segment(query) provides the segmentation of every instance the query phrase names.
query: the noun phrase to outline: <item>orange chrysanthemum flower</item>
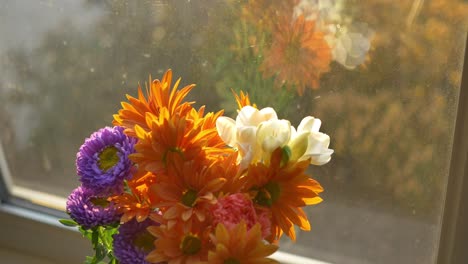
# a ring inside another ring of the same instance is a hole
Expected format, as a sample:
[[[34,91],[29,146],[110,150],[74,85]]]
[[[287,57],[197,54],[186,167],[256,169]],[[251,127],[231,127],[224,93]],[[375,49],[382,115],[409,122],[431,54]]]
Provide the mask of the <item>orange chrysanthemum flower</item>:
[[[120,221],[124,223],[129,221],[135,217],[138,222],[144,221],[155,208],[153,205],[157,203],[158,199],[155,193],[152,189],[152,186],[157,185],[157,177],[153,173],[140,171],[135,174],[131,180],[127,181],[128,191],[130,191],[110,198],[116,205],[119,212],[123,214]]]
[[[195,218],[200,222],[206,221],[210,206],[216,202],[216,193],[218,193],[227,180],[222,175],[214,174],[215,171],[211,169],[213,165],[208,164],[209,160],[203,160],[203,156],[196,160],[186,161],[179,157],[175,157],[168,167],[167,173],[161,181],[153,188],[162,201],[155,205],[162,211],[164,219],[168,221],[168,226],[171,227],[177,222],[186,222]]]
[[[150,88],[146,87],[147,99],[144,95],[140,86],[138,88],[138,98],[135,98],[129,95],[126,96],[130,103],[124,102],[121,103],[122,109],[118,111],[118,114],[115,114],[113,124],[119,126],[125,126],[127,135],[135,136],[134,126],[137,125],[146,131],[150,131],[146,119],[146,113],[151,113],[154,115],[158,116],[161,108],[167,108],[170,115],[177,113],[184,116],[189,110],[190,112],[192,102],[186,102],[182,103],[182,101],[195,85],[193,84],[186,86],[180,90],[176,90],[181,80],[179,77],[171,90],[172,75],[172,71],[168,70],[163,76],[162,81],[149,79]]]
[[[216,120],[223,112],[204,114],[204,106],[197,111],[191,106],[192,102],[181,102],[195,85],[187,86],[180,90],[176,90],[180,82],[180,78],[171,89],[172,71],[168,70],[163,76],[162,81],[156,80],[152,81],[146,99],[139,87],[138,99],[127,95],[130,103],[122,102],[123,108],[114,117],[114,125],[124,126],[128,135],[139,138],[138,142],[135,146],[136,153],[131,155],[131,159],[138,164],[140,169],[157,173],[164,171],[166,163],[173,155],[183,155],[186,160],[192,159],[196,156],[205,155],[205,153],[217,154],[226,151],[225,144],[218,134],[216,128]]]
[[[319,86],[319,80],[322,74],[329,71],[329,67],[332,57],[331,50],[328,44],[324,38],[324,34],[316,30],[314,21],[306,21],[303,16],[299,16],[297,19],[291,22],[289,17],[280,19],[273,34],[273,41],[271,47],[265,53],[265,58],[259,70],[263,71],[265,77],[275,77],[275,81],[278,87],[285,86],[289,88],[293,86],[296,87],[298,93],[302,96],[307,86],[316,90]]]
[[[219,111],[215,113],[210,112],[204,115],[204,107],[202,107],[197,111],[198,116],[192,119],[199,119],[200,117],[201,130],[208,134],[204,139],[204,145],[203,149],[208,157],[211,157],[219,155],[223,156],[228,155],[232,152],[235,152],[231,149],[226,147],[226,145],[219,135],[216,128],[216,121],[219,117],[223,115],[224,111]]]
[[[208,250],[210,245],[209,240],[209,228],[203,223],[191,223],[179,222],[174,226],[170,228],[164,223],[161,223],[161,219],[159,216],[155,215],[154,219],[150,217],[161,225],[148,227],[147,231],[156,237],[154,244],[156,248],[148,254],[146,260],[152,263],[159,263],[166,262],[169,264],[178,264],[182,263],[187,264],[195,264],[206,263]]]
[[[219,175],[217,176],[225,178],[226,182],[221,188],[220,193],[225,194],[230,194],[242,192],[244,191],[245,183],[245,178],[239,171],[239,165],[237,162],[239,152],[230,150],[225,153],[216,157],[217,161],[213,163],[210,169],[212,175]]]
[[[157,173],[165,170],[167,162],[175,156],[183,156],[185,160],[191,160],[201,156],[205,156],[207,151],[213,151],[213,148],[219,147],[224,145],[218,134],[213,119],[219,115],[214,113],[207,118],[199,117],[200,113],[193,109],[184,116],[178,115],[171,115],[167,108],[161,108],[158,116],[150,114],[146,114],[149,132],[137,125],[135,127],[135,131],[138,141],[135,147],[136,153],[130,155],[130,159],[139,165],[142,169]]]
[[[237,101],[238,109],[241,109],[246,106],[253,106],[254,108],[258,108],[257,107],[256,105],[251,103],[249,98],[248,93],[243,94],[245,93],[242,91],[241,90],[239,95],[238,95],[233,91],[232,91],[235,97],[236,103]]]
[[[262,238],[261,228],[259,224],[254,225],[251,229],[247,230],[245,222],[241,222],[231,229],[226,228],[223,224],[218,224],[216,227],[215,233],[212,237],[215,248],[208,253],[208,263],[213,264],[235,263],[250,264],[257,264],[278,263],[278,262],[267,257],[272,254],[278,249],[277,245],[265,243]]]
[[[310,161],[292,162],[282,165],[283,152],[280,147],[273,152],[269,165],[262,163],[251,164],[248,169],[246,177],[248,182],[247,187],[250,190],[255,202],[259,207],[269,209],[272,215],[271,228],[271,236],[267,239],[272,242],[278,240],[284,232],[288,236],[294,241],[296,237],[294,227],[296,225],[302,229],[308,231],[310,230],[310,224],[305,213],[301,207],[319,203],[323,200],[317,195],[324,190],[319,183],[304,173],[309,165]]]

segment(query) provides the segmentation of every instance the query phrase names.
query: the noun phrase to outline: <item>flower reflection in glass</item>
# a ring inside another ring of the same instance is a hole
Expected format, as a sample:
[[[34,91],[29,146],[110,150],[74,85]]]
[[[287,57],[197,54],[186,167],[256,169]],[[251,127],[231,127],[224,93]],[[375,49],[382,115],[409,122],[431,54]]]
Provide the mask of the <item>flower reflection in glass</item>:
[[[271,47],[265,53],[265,59],[260,69],[266,77],[270,77],[274,76],[277,86],[296,87],[298,93],[302,95],[307,87],[314,89],[319,88],[319,81],[322,74],[328,72],[331,59],[331,49],[326,41],[322,32],[316,30],[315,21],[306,21],[303,16],[300,16],[291,23],[288,19],[284,19],[276,25],[273,35],[273,41]]]

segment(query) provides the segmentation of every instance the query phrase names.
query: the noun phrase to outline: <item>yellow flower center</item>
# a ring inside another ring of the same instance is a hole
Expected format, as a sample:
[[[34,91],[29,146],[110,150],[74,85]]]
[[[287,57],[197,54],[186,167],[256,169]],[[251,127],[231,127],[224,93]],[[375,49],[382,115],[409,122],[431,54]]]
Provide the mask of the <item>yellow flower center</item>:
[[[94,198],[90,198],[90,201],[93,205],[102,207],[104,208],[108,206],[109,204],[109,203],[106,198],[92,197]]]
[[[301,43],[299,38],[297,37],[293,37],[288,44],[285,49],[285,56],[286,62],[291,63],[297,63],[298,59],[300,58],[301,52]]]
[[[139,248],[143,249],[145,252],[149,252],[154,249],[154,239],[155,239],[149,232],[145,231],[143,232],[142,232],[136,236],[133,242],[133,244]]]
[[[173,147],[169,148],[163,155],[162,160],[165,164],[167,160],[167,157],[168,153],[172,152],[173,153],[177,153],[182,157],[183,157],[184,151],[181,149],[177,147]]]
[[[98,162],[99,168],[103,171],[107,171],[119,162],[118,149],[113,146],[110,146],[105,148],[99,153],[98,158],[99,158]]]
[[[279,184],[275,182],[268,182],[266,185],[259,189],[255,198],[254,201],[258,204],[262,206],[270,207],[274,204],[273,203],[277,201],[280,196],[281,192],[281,188]]]
[[[187,206],[189,207],[193,207],[197,198],[197,191],[191,189],[187,189],[183,194],[182,199],[182,203]]]
[[[231,257],[229,258],[225,260],[224,260],[223,264],[240,264],[240,261],[234,258]]]
[[[192,255],[196,254],[200,251],[201,247],[202,244],[200,239],[195,235],[189,235],[185,236],[181,243],[180,247],[184,255]]]

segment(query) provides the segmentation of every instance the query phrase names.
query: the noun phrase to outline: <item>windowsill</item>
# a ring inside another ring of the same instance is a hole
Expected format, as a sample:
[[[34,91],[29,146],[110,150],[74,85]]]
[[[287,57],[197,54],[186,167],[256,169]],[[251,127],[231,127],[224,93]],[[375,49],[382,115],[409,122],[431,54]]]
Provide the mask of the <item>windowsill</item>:
[[[35,256],[29,256],[29,255],[19,251],[10,249],[8,248],[0,247],[0,258],[3,262],[4,263],[18,263],[39,264],[56,264],[56,262],[53,262],[47,259],[42,258]]]
[[[3,234],[0,237],[0,248],[24,258],[32,258],[45,261],[45,263],[83,263],[84,257],[90,254],[91,250],[88,241],[82,238],[81,234],[70,228],[61,225],[56,217],[15,206],[6,204],[0,204],[0,232]],[[19,264],[24,262],[15,262]]]
[[[21,260],[32,258],[36,259],[38,263],[42,264],[65,263],[82,263],[86,255],[91,255],[90,243],[85,239],[73,228],[66,227],[60,224],[57,217],[12,205],[6,204],[0,204],[0,232],[3,234],[0,237],[0,257],[5,254],[11,258],[15,258]],[[302,257],[283,252],[276,252],[272,257],[284,264],[329,264],[329,263]]]
[[[11,195],[18,198],[23,199],[31,203],[60,211],[65,212],[66,199],[62,197],[47,193],[33,190],[19,186],[14,185],[9,186],[11,191]]]

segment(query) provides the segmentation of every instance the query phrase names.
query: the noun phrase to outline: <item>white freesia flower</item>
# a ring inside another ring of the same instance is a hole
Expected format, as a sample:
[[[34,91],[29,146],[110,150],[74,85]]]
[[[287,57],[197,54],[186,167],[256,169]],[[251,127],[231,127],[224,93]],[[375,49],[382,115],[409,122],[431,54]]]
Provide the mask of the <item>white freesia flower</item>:
[[[269,156],[273,151],[279,147],[285,146],[289,141],[291,134],[291,126],[289,120],[269,120],[261,123],[258,127],[256,138],[257,138],[257,143],[265,153]]]
[[[278,119],[275,111],[273,108],[269,107],[259,110],[251,106],[245,106],[240,110],[236,119],[236,126],[240,127],[241,126],[258,126],[261,122],[274,119]]]
[[[292,129],[291,139],[288,145],[291,149],[291,160],[302,160],[310,158],[310,163],[314,165],[322,165],[327,163],[331,158],[333,150],[328,148],[330,143],[330,137],[327,135],[319,131],[321,124],[320,119],[309,116],[303,119],[299,125],[297,131]]]
[[[259,110],[251,106],[244,106],[238,113],[236,120],[228,117],[219,117],[216,122],[218,133],[226,144],[238,150],[240,154],[239,158],[239,162],[244,169],[255,157],[260,156],[257,144],[257,130],[259,125],[263,122],[273,120],[278,120],[277,115],[273,108],[268,107]]]
[[[271,108],[266,108],[259,110],[251,106],[247,106],[240,109],[236,120],[228,117],[219,117],[216,122],[217,129],[220,136],[226,144],[238,150],[240,155],[238,161],[242,170],[247,168],[250,163],[261,161],[268,159],[273,151],[278,148],[288,146],[291,150],[290,160],[299,161],[309,159],[311,164],[318,165],[322,165],[328,162],[331,158],[332,150],[328,148],[330,143],[330,136],[320,132],[321,120],[310,116],[303,119],[296,130],[288,120],[279,120],[275,111]]]
[[[308,145],[308,149],[302,159],[311,157],[311,164],[316,165],[323,165],[329,162],[334,151],[328,148],[330,141],[330,137],[324,133],[319,132],[315,133],[311,133],[309,137]]]
[[[220,116],[216,121],[216,125],[217,131],[222,140],[229,146],[233,147],[236,143],[236,125],[235,121],[231,118],[223,116]]]
[[[241,109],[238,114],[236,121],[231,118],[222,116],[217,119],[216,124],[217,129],[220,136],[226,144],[232,147],[236,147],[236,144],[239,143],[255,142],[255,136],[257,127],[261,122],[269,120],[276,120],[277,118],[276,112],[271,108],[266,108],[259,110],[255,108],[250,106],[246,106]]]

